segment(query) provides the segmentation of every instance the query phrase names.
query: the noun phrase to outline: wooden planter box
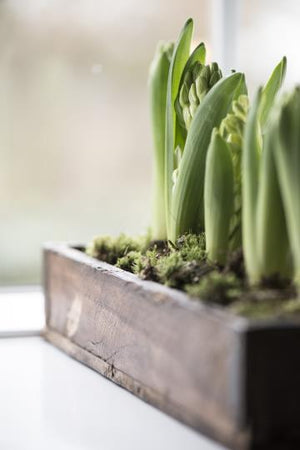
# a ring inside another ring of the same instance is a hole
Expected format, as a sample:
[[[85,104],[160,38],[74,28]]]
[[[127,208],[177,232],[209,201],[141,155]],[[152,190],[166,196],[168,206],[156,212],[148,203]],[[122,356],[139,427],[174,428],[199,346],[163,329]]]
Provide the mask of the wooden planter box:
[[[64,244],[48,244],[45,250],[46,339],[73,357],[165,412],[233,449],[300,449],[300,324],[292,321],[252,321],[229,314],[221,308],[205,305],[193,300],[183,293],[152,282],[143,281],[131,274],[89,257],[79,250]]]

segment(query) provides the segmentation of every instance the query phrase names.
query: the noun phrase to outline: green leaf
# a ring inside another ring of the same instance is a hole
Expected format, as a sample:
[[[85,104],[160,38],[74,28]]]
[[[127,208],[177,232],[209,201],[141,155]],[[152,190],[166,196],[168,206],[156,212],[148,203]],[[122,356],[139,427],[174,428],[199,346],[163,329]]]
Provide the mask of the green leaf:
[[[202,42],[196,47],[189,57],[183,71],[180,82],[180,88],[185,75],[189,70],[192,65],[196,62],[200,62],[201,64],[205,64],[206,55],[206,51],[205,44]]]
[[[257,229],[256,234],[256,248],[258,259],[260,279],[276,275],[281,278],[287,279],[291,277],[292,273],[292,266],[291,255],[287,231],[287,227],[285,215],[275,162],[276,132],[273,125],[271,125],[266,135],[261,161],[259,181],[259,190],[257,203],[256,222]],[[298,205],[300,202],[298,196]],[[294,210],[297,204],[295,202]]]
[[[166,228],[165,205],[165,128],[166,106],[167,88],[168,74],[170,65],[170,61],[174,46],[172,43],[161,43],[158,47],[150,68],[149,79],[150,100],[151,114],[152,130],[154,145],[154,177],[152,234],[153,239],[166,239],[167,235]]]
[[[178,178],[175,187],[172,202],[172,207],[170,219],[171,225],[168,230],[168,236],[173,242],[179,235],[189,232],[197,233],[203,231],[204,227],[204,180],[206,156],[211,137],[212,131],[214,127],[219,127],[221,122],[231,107],[232,101],[238,98],[240,94],[244,93],[246,90],[244,75],[240,73],[236,73],[228,77],[220,80],[209,92],[204,98],[197,110],[188,133],[182,159],[179,168]]]
[[[276,147],[276,160],[278,173],[287,221],[288,230],[295,268],[295,281],[300,286],[300,125],[300,87],[297,87],[285,100],[280,112],[279,120],[278,143]]]
[[[244,147],[242,157],[242,172],[243,176],[242,191],[242,225],[243,247],[246,269],[250,280],[253,284],[259,280],[259,266],[258,257],[256,249],[256,222],[259,176],[259,172],[261,148],[261,142],[258,129],[258,116],[262,92],[260,88],[249,111],[248,118],[246,122],[244,136]]]
[[[287,61],[286,57],[283,58],[273,71],[269,79],[264,87],[262,91],[261,106],[260,105],[259,119],[262,131],[263,135],[264,134],[268,125],[268,120],[270,111],[274,102],[276,96],[283,83],[285,77]]]
[[[191,40],[193,31],[193,19],[188,19],[181,32],[175,47],[172,58],[168,78],[166,114],[166,130],[165,177],[165,184],[166,219],[168,232],[169,235],[172,188],[172,178],[174,167],[174,154],[176,146],[176,117],[174,104],[176,99],[181,78],[185,65],[189,57]]]
[[[205,226],[206,246],[208,257],[212,262],[224,265],[226,261],[229,243],[229,236],[230,224],[234,208],[234,174],[233,163],[230,149],[225,141],[215,128],[213,132],[207,155],[205,175],[204,197],[205,217]]]

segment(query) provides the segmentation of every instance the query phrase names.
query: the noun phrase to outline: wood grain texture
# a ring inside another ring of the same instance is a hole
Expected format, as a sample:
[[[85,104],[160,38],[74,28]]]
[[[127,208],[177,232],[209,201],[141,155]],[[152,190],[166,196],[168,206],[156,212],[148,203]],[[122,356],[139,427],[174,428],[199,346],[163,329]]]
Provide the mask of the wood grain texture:
[[[80,251],[64,245],[49,245],[45,250],[45,285],[47,325],[45,334],[47,339],[75,358],[132,392],[136,395],[189,425],[236,449],[260,448],[278,433],[284,440],[291,430],[283,413],[278,423],[277,405],[270,410],[266,405],[260,406],[259,398],[265,403],[282,387],[273,382],[271,392],[267,383],[258,381],[266,374],[271,375],[267,369],[272,366],[264,363],[270,349],[276,353],[283,331],[282,324],[275,322],[257,324],[229,314],[219,308],[210,307],[190,299],[187,295],[152,282],[142,281],[133,275],[89,257]],[[286,328],[298,331],[294,344],[299,346],[299,323],[286,324]],[[300,411],[295,400],[292,412],[299,413],[293,424],[300,425]],[[295,371],[294,378],[300,374],[299,357],[295,357],[293,364]],[[260,347],[260,340],[264,333],[268,335],[266,347]],[[281,351],[286,354],[287,344],[283,343]],[[282,408],[286,397],[281,395]],[[273,360],[273,368],[276,372],[276,364]],[[255,384],[260,387],[257,392]]]

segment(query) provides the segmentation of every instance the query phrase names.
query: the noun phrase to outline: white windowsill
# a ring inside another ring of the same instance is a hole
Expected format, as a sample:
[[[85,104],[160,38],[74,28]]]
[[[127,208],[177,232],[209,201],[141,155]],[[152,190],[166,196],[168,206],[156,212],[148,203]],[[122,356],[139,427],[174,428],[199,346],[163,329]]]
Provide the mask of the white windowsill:
[[[21,286],[19,287],[6,287],[0,288],[0,337],[17,336],[36,335],[40,333],[44,326],[44,298],[40,287],[36,286]]]

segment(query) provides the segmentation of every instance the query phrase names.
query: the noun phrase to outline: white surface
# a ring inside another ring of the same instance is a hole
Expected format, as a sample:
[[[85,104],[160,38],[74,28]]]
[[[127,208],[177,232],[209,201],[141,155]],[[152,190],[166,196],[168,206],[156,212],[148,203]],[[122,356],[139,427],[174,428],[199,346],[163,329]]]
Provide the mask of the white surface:
[[[170,450],[218,450],[225,448],[215,444],[135,397],[98,374],[70,358],[38,337],[0,339],[0,359],[1,363],[0,378],[0,450],[7,450]]]
[[[40,288],[26,288],[23,287],[19,288],[0,288],[0,336],[18,333],[37,333],[44,327],[44,299]]]

